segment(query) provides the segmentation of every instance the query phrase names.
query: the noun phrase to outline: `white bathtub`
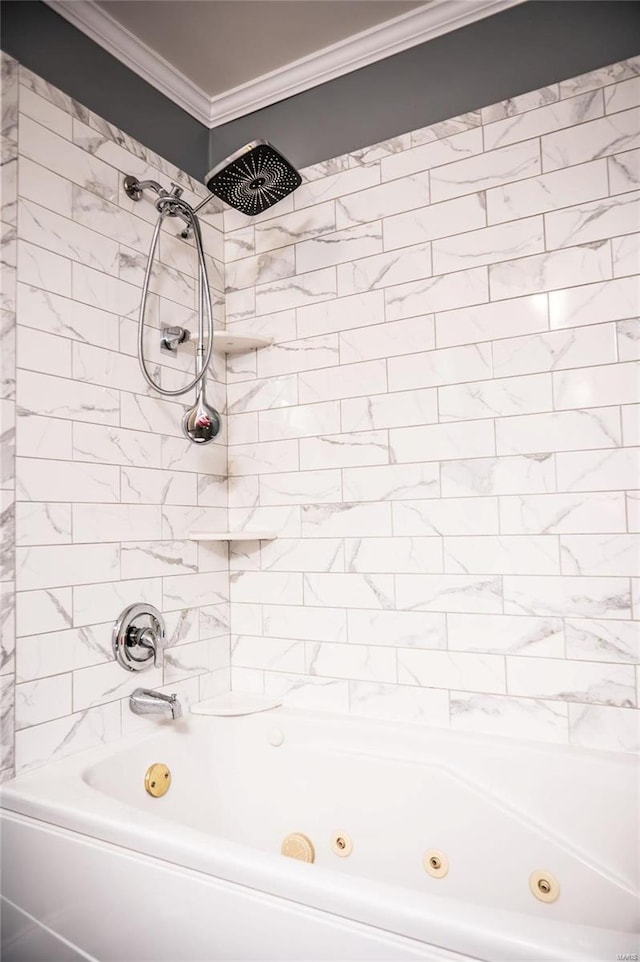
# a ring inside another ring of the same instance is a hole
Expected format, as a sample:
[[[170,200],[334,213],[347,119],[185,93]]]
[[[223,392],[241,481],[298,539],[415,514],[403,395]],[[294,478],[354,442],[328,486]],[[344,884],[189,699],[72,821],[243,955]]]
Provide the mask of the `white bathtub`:
[[[3,962],[81,959],[184,962],[195,960],[487,960],[491,962],[612,960],[638,950],[638,770],[631,756],[486,738],[278,709],[245,717],[191,717],[179,723],[150,724],[151,734],[61,761],[2,785]],[[281,856],[281,840],[293,831],[311,838],[317,857],[312,865]],[[165,762],[172,771],[171,789],[157,800],[144,792],[143,775],[152,762]],[[531,895],[528,876],[537,869],[553,874],[561,887],[558,900],[547,905]],[[423,854],[428,848],[443,851],[451,866],[445,878],[432,878],[423,868]],[[329,844],[334,832],[348,833],[354,844],[350,857],[339,858]]]

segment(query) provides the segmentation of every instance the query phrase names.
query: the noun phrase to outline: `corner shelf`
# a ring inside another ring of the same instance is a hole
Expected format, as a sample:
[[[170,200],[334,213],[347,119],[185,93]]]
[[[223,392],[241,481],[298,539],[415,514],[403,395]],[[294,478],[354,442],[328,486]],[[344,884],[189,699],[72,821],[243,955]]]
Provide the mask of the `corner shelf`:
[[[253,541],[274,540],[278,537],[276,532],[263,530],[253,531],[248,530],[244,531],[227,532],[223,531],[219,532],[213,531],[209,532],[205,531],[194,531],[189,534],[189,539],[195,541],[227,541],[231,542],[240,541]]]
[[[268,337],[248,334],[235,334],[231,332],[223,331],[218,331],[214,333],[214,350],[219,353],[230,354],[235,354],[248,352],[252,350],[267,347],[273,343],[273,339]]]

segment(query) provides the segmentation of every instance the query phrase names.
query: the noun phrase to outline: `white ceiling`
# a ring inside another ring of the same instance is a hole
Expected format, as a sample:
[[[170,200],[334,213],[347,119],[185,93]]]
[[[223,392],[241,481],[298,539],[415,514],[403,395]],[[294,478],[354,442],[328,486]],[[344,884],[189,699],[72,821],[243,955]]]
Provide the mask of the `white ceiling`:
[[[424,5],[424,0],[97,0],[100,7],[212,97],[266,74],[333,44]]]

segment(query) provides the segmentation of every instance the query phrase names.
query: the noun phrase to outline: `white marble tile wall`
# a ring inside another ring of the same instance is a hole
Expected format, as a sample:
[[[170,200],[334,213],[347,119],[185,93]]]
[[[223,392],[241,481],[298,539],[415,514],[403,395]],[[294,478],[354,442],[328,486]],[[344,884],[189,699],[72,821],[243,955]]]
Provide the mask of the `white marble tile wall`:
[[[227,546],[203,546],[188,539],[192,528],[227,528],[226,444],[223,440],[198,451],[181,435],[181,415],[190,398],[166,401],[146,387],[136,360],[136,326],[142,277],[156,211],[149,197],[136,204],[122,192],[123,174],[182,183],[188,200],[206,196],[205,188],[6,56],[3,60],[3,250],[4,254],[2,342],[3,519],[1,676],[3,703],[0,773],[23,770],[55,757],[134,731],[142,722],[128,711],[128,694],[139,684],[177,692],[186,704],[229,688],[229,588]],[[177,237],[175,227],[163,231],[160,244],[162,267],[154,272],[149,303],[147,349],[151,365],[165,386],[175,387],[192,374],[193,352],[173,364],[158,352],[157,328],[167,322],[195,327],[195,258],[192,246]],[[125,605],[146,599],[165,613],[168,637],[162,666],[133,677],[115,664],[111,649],[111,625]],[[213,207],[202,222],[217,320],[224,321],[222,215]],[[15,577],[15,643],[11,600],[14,580],[12,433],[14,399],[17,417]],[[210,394],[217,408],[226,408],[225,364],[217,357]]]
[[[240,547],[231,556],[232,687],[281,694],[293,705],[627,752],[639,747],[638,604],[638,509],[640,249],[640,59],[636,58],[308,168],[303,186],[278,207],[251,221],[236,212],[225,212],[228,328],[266,331],[276,339],[273,347],[228,364],[230,513],[238,523],[276,529],[280,540]]]

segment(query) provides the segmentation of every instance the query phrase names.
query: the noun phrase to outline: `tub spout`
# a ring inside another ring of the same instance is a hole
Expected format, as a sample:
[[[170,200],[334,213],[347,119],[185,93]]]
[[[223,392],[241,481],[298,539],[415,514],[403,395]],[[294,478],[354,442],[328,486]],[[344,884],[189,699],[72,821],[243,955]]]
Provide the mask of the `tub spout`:
[[[182,718],[182,708],[176,694],[166,695],[156,691],[148,689],[138,688],[131,694],[129,703],[131,711],[139,715],[155,714],[170,715],[173,720]]]

